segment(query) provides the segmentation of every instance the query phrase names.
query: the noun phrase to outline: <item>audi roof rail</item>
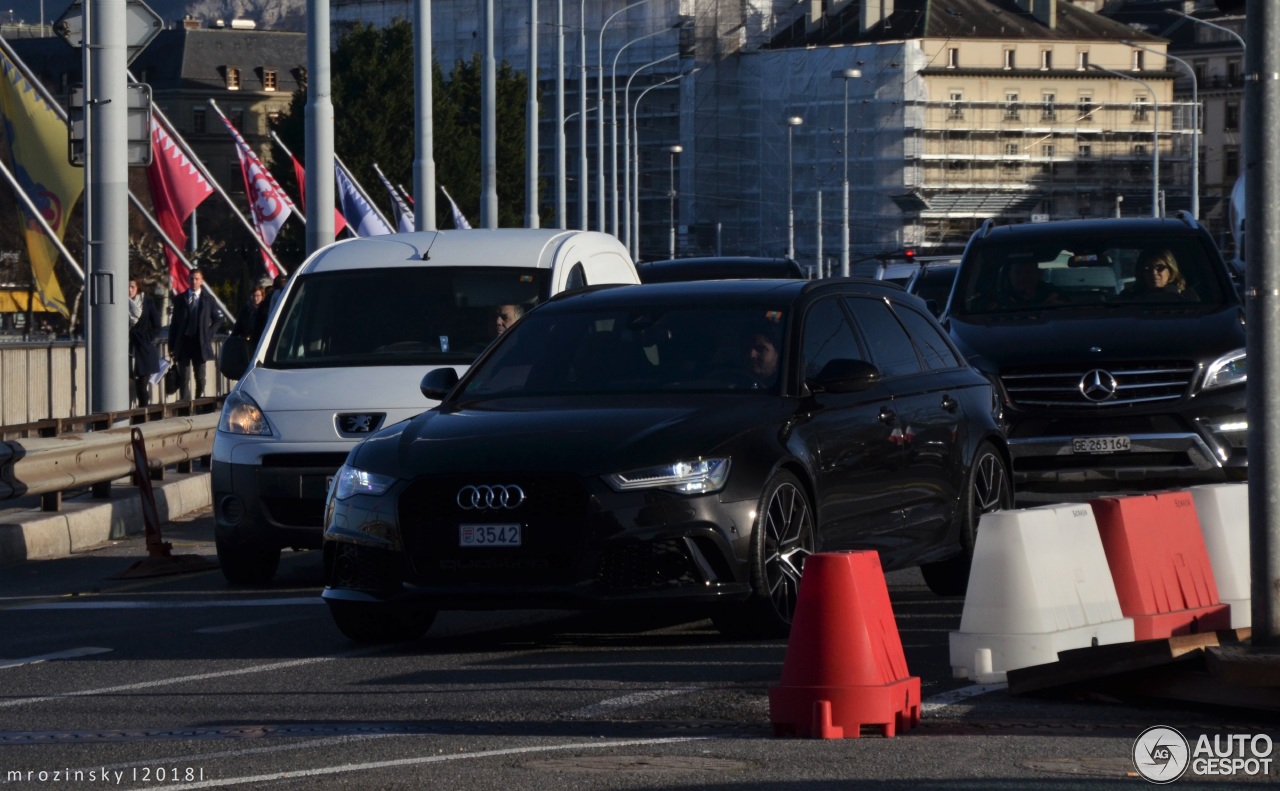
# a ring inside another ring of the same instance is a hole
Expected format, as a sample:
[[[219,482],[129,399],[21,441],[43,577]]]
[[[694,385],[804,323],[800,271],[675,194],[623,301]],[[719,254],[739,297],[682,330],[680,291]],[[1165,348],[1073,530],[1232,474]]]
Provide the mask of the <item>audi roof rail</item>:
[[[995,222],[993,218],[986,218],[983,222],[979,229],[979,233],[983,238],[987,237],[995,226]]]

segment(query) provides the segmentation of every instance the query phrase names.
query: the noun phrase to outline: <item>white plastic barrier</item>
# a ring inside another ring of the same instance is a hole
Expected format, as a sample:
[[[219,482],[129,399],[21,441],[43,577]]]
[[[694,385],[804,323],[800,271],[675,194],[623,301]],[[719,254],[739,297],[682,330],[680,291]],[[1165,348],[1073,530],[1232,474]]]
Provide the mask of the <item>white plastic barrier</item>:
[[[1133,620],[1123,616],[1092,510],[1087,504],[1067,504],[989,513],[981,517],[960,629],[950,634],[950,660],[954,676],[989,683],[1004,681],[1009,670],[1057,661],[1059,651],[1093,645],[1131,642],[1134,638]]]
[[[1221,602],[1230,604],[1232,629],[1251,626],[1251,586],[1248,487],[1247,483],[1201,485],[1190,487]]]

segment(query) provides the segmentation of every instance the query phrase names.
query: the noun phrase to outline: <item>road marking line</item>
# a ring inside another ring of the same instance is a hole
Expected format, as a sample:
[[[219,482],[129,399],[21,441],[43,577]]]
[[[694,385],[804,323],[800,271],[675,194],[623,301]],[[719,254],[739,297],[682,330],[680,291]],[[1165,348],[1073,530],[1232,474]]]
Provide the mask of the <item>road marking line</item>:
[[[323,599],[318,596],[301,598],[253,599],[238,600],[162,601],[111,601],[98,599],[72,601],[44,602],[6,607],[7,611],[34,610],[96,609],[170,609],[224,607],[288,606],[324,604]]]
[[[460,754],[453,753],[357,764],[349,764],[312,769],[296,770],[261,775],[247,776],[165,786],[150,787],[150,791],[182,791],[194,789],[269,782],[279,780],[304,778],[418,765],[433,763],[549,752],[674,744],[716,738],[708,736],[643,739],[603,742],[597,740],[559,745],[520,747]]]
[[[283,623],[295,620],[290,618],[272,618],[213,627],[209,627],[193,630],[197,634],[219,634],[250,629],[268,625]]]
[[[74,691],[45,696],[7,700],[0,700],[0,708],[52,701],[68,698],[109,694],[147,689],[162,686],[292,668],[342,658],[349,658],[372,653],[384,649],[375,647],[329,656],[307,658],[231,670],[162,679],[156,679],[130,684],[87,690]]]
[[[101,647],[80,647],[31,657],[9,660],[0,660],[0,669],[3,669],[39,663],[47,661],[74,658],[110,652],[114,649]]]
[[[648,691],[635,693],[616,698],[607,699],[585,707],[569,712],[563,716],[574,718],[591,718],[609,714],[621,708],[636,706],[666,697],[700,691],[703,687],[691,687]]]
[[[922,713],[947,706],[954,705],[966,699],[999,690],[1007,689],[1007,683],[995,683],[993,684],[982,684],[963,687],[933,696],[923,701],[921,707]]]

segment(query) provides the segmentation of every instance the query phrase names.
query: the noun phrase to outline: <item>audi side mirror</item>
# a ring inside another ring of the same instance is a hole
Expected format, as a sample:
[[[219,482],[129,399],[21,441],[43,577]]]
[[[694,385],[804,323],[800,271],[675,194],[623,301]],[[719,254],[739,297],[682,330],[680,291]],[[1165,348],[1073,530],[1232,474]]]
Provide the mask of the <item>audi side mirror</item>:
[[[867,361],[852,359],[832,359],[826,363],[817,375],[806,380],[806,384],[812,392],[844,393],[864,391],[871,388],[881,381],[882,376],[877,367]]]
[[[426,398],[437,401],[443,401],[459,380],[458,372],[453,367],[444,367],[431,370],[423,378],[420,385],[420,390]]]

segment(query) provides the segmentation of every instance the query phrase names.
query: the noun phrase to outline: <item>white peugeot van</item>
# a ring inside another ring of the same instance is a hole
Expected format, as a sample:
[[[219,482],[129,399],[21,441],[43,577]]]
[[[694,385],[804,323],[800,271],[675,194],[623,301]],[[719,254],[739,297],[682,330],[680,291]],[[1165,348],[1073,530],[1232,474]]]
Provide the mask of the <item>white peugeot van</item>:
[[[452,366],[461,373],[498,333],[497,312],[531,308],[554,294],[600,283],[639,283],[637,270],[625,247],[613,236],[599,232],[525,229],[497,229],[403,233],[339,241],[312,254],[294,273],[235,389],[226,397],[212,452],[212,492],[216,521],[216,550],[225,577],[234,584],[267,582],[275,574],[282,548],[319,548],[322,544],[324,499],[333,476],[357,441],[384,426],[409,418],[434,405],[419,390],[424,374],[435,367]]]

